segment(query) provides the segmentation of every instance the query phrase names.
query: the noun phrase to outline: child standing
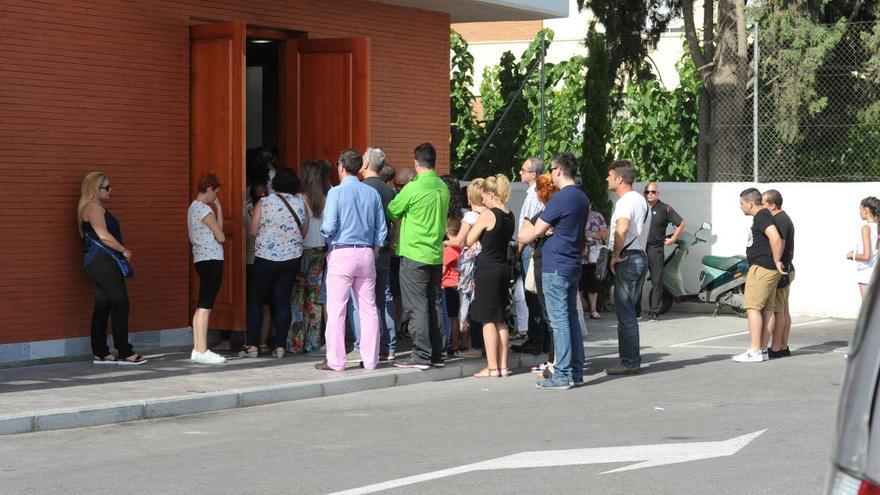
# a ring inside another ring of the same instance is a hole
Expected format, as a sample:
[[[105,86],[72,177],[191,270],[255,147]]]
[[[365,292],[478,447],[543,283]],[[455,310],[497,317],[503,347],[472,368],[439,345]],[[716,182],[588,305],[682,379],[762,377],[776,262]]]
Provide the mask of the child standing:
[[[450,322],[450,331],[451,335],[449,353],[451,357],[461,349],[459,318],[460,303],[458,289],[459,275],[457,267],[461,253],[462,246],[444,242],[443,265],[441,283],[445,298],[447,318]],[[447,240],[455,239],[461,229],[462,221],[451,217],[447,222],[446,234]]]

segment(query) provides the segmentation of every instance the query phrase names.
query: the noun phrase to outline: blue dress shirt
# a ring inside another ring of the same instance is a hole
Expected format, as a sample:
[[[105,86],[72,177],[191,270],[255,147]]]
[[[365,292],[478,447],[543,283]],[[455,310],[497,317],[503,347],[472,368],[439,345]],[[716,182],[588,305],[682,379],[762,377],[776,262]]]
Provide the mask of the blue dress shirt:
[[[378,192],[373,188],[360,182],[355,176],[348,176],[339,185],[330,189],[326,201],[322,221],[321,232],[331,248],[335,245],[361,245],[375,247],[381,247],[385,242],[388,233],[383,206]]]

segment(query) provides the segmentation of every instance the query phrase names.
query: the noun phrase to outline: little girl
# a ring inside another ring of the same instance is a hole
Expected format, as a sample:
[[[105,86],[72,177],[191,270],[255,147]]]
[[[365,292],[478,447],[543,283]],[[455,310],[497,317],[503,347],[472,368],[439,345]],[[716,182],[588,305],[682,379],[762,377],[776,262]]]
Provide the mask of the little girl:
[[[862,220],[866,222],[861,228],[856,250],[848,252],[846,258],[856,261],[856,281],[863,298],[870,282],[877,260],[878,222],[880,218],[880,200],[873,196],[864,198],[861,202],[859,211]]]

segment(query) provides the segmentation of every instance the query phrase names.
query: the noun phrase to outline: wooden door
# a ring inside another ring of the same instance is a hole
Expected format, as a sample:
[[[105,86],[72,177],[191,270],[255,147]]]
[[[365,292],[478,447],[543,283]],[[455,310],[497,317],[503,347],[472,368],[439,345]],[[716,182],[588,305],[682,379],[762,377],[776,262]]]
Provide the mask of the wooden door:
[[[246,26],[240,22],[191,26],[190,34],[191,46],[191,101],[190,142],[191,198],[195,198],[198,179],[203,172],[210,171],[215,172],[221,183],[219,196],[223,211],[223,228],[225,233],[223,282],[215,303],[210,323],[212,328],[235,330],[245,330],[245,242],[243,202],[245,190],[244,172],[245,164],[245,87],[246,67],[245,60]],[[198,298],[199,282],[195,271],[190,272],[190,294],[193,308]]]
[[[281,57],[281,76],[280,145],[282,163],[295,169],[305,160],[326,158],[334,165],[342,150],[350,147],[362,152],[369,144],[370,117],[369,98],[370,85],[369,62],[369,38],[345,38],[341,39],[292,39],[285,41]]]

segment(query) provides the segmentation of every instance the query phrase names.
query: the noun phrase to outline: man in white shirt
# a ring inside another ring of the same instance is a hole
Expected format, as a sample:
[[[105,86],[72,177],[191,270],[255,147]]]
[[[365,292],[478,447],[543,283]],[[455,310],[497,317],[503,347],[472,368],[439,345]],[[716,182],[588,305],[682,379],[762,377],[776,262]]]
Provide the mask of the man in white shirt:
[[[511,346],[513,351],[537,355],[550,350],[550,340],[547,325],[544,320],[537,294],[523,290],[527,313],[523,319],[527,319],[528,337],[524,344]],[[520,172],[522,182],[528,185],[525,199],[517,223],[518,232],[522,230],[525,221],[530,221],[544,210],[544,204],[539,200],[536,190],[537,177],[545,171],[545,163],[537,157],[530,157],[522,164]],[[533,246],[520,244],[523,273],[527,272],[533,252]],[[517,291],[523,283],[524,273],[517,281]],[[515,309],[519,311],[519,306]]]
[[[643,284],[646,278],[648,265],[645,250],[649,225],[648,205],[645,199],[633,189],[635,174],[634,164],[627,160],[617,160],[610,165],[607,180],[609,189],[618,196],[609,225],[612,254],[611,261],[611,270],[614,275],[614,301],[618,324],[618,337],[620,364],[606,370],[607,375],[638,375],[640,366],[639,329],[636,313],[636,308]]]

